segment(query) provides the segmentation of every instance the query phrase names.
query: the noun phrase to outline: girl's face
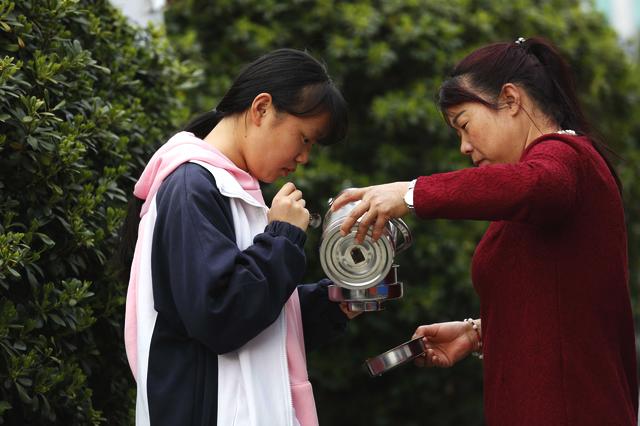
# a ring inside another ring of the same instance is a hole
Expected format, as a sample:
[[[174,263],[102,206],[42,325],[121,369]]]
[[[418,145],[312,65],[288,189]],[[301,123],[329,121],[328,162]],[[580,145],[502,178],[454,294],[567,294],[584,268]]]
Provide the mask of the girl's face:
[[[272,106],[263,111],[260,124],[251,135],[251,139],[246,145],[244,156],[249,172],[259,180],[263,182],[270,183],[295,171],[297,167],[308,162],[312,147],[323,136],[329,117],[328,113],[321,114],[316,116],[299,117],[283,112],[277,112]]]
[[[475,166],[483,167],[490,164],[507,163],[514,163],[518,162],[525,148],[527,137],[522,134],[522,129],[518,121],[511,112],[511,108],[507,106],[495,110],[480,103],[472,102],[467,102],[449,108],[446,112],[451,125],[456,131],[461,141],[460,150],[463,155],[469,155]]]

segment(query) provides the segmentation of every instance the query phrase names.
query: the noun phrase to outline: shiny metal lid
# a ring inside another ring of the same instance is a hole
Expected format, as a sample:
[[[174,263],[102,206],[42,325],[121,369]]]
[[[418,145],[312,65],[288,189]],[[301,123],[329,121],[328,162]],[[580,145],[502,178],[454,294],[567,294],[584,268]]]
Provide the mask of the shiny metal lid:
[[[383,236],[374,242],[369,233],[361,245],[355,239],[357,224],[353,227],[352,232],[345,236],[340,235],[340,222],[333,226],[324,230],[322,242],[320,248],[320,259],[323,270],[334,283],[346,288],[355,289],[361,289],[374,286],[384,280],[392,266],[393,262],[394,249],[389,239]]]
[[[388,371],[396,367],[406,363],[424,354],[426,349],[422,336],[420,336],[402,344],[377,356],[370,358],[365,361],[366,366],[371,376],[379,376]]]

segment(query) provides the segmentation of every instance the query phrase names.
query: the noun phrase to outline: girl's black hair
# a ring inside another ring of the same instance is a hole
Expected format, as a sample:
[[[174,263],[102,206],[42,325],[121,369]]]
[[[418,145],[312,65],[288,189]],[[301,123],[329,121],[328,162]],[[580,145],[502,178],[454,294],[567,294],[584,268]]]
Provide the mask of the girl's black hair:
[[[264,92],[271,95],[273,104],[276,110],[300,117],[311,116],[328,113],[330,117],[328,127],[328,131],[318,143],[328,145],[338,142],[345,138],[348,124],[346,102],[328,74],[324,65],[306,52],[293,49],[278,49],[262,56],[245,67],[240,73],[215,109],[197,117],[183,129],[203,139],[222,118],[247,111],[257,95]]]
[[[322,145],[329,145],[343,140],[346,136],[348,124],[347,105],[342,95],[331,79],[324,65],[308,53],[300,50],[283,48],[267,53],[244,67],[215,109],[198,116],[185,126],[184,130],[193,133],[196,137],[203,138],[225,117],[241,113],[249,109],[255,97],[261,93],[270,93],[275,110],[300,117],[310,117],[326,113],[330,114],[326,132],[318,142]],[[133,197],[130,202],[123,227],[119,259],[122,273],[121,278],[127,281],[135,248],[142,201]]]
[[[449,77],[441,86],[439,93],[439,107],[447,122],[446,110],[454,106],[467,102],[477,102],[494,109],[500,108],[496,101],[506,83],[512,83],[524,88],[529,95],[562,129],[570,129],[588,137],[596,149],[604,159],[617,183],[618,189],[622,192],[622,185],[609,157],[614,153],[596,135],[589,123],[577,97],[573,75],[568,64],[553,44],[543,38],[535,37],[515,42],[506,42],[496,43],[477,49],[456,65]]]

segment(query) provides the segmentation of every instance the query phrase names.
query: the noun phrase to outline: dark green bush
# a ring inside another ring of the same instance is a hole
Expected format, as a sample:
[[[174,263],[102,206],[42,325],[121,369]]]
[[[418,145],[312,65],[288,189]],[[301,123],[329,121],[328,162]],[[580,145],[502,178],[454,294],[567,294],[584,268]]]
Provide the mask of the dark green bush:
[[[309,166],[300,169],[293,180],[303,191],[311,210],[326,211],[325,201],[343,187],[412,179],[418,175],[464,167],[468,163],[458,154],[458,138],[444,123],[433,100],[439,84],[453,65],[472,49],[486,43],[539,35],[549,37],[566,53],[576,72],[581,97],[608,142],[627,160],[620,164],[629,223],[631,282],[635,297],[640,280],[640,166],[640,74],[631,59],[625,55],[606,19],[583,0],[303,0],[287,2],[271,0],[173,0],[166,17],[168,33],[206,69],[206,84],[193,95],[194,109],[212,108],[242,64],[275,47],[303,48],[324,60],[349,101],[351,129],[346,143],[314,152]],[[466,360],[450,370],[418,370],[409,365],[376,379],[369,379],[361,366],[364,359],[407,340],[420,323],[460,319],[479,313],[469,277],[470,256],[486,224],[469,222],[437,221],[423,222],[411,221],[415,245],[398,258],[406,292],[404,300],[388,303],[386,312],[364,315],[353,322],[348,335],[328,350],[310,355],[310,374],[315,387],[321,425],[481,425],[481,364],[475,359]],[[309,282],[321,276],[317,253],[318,231],[308,233]]]
[[[104,0],[22,0],[15,2],[0,0],[0,295],[0,422],[16,425],[37,424],[129,424],[134,388],[121,342],[126,284],[116,279],[117,269],[111,265],[126,201],[143,164],[152,152],[187,116],[181,91],[194,81],[193,68],[177,60],[160,31],[134,28]]]

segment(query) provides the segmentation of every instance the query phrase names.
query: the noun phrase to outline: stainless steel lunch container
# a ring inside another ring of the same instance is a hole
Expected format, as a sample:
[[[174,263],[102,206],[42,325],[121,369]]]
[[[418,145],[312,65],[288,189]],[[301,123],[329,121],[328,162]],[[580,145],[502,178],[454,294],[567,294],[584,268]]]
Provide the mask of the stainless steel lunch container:
[[[375,286],[364,289],[359,289],[355,290],[331,284],[328,288],[328,296],[330,300],[337,302],[344,302],[349,312],[364,312],[379,311],[385,308],[381,305],[387,301],[402,298],[403,294],[403,283],[398,281],[397,273],[398,265],[392,265],[392,269],[384,280]]]
[[[412,242],[411,234],[405,222],[400,219],[391,219],[386,225],[382,235],[376,242],[371,238],[372,228],[361,245],[355,239],[358,223],[354,224],[350,233],[345,236],[340,235],[340,228],[348,215],[359,202],[350,202],[334,212],[330,208],[324,216],[322,238],[320,249],[320,260],[322,268],[327,275],[336,285],[352,290],[361,290],[376,286],[384,280],[392,267],[396,255],[410,246]],[[329,205],[333,204],[331,199]]]

